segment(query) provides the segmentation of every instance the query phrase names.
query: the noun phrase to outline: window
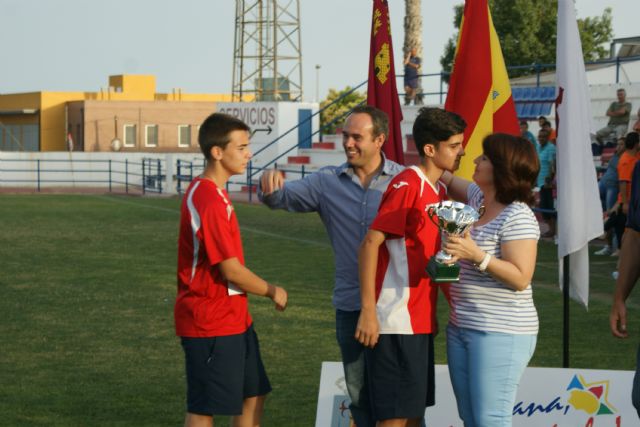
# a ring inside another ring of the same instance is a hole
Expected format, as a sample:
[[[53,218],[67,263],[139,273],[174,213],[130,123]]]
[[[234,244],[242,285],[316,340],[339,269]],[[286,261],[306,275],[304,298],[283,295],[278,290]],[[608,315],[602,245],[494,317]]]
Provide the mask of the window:
[[[125,124],[123,129],[124,139],[124,147],[136,147],[137,126],[134,124]]]
[[[178,125],[178,147],[190,147],[191,143],[191,126],[189,125]]]
[[[158,143],[158,125],[145,125],[145,146],[148,147],[157,147]]]

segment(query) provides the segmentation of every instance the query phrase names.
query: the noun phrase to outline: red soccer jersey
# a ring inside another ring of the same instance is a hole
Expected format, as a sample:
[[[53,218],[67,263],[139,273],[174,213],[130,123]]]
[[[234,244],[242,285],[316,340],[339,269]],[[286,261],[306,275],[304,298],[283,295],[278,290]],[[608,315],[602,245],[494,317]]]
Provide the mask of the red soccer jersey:
[[[190,185],[182,200],[178,249],[177,296],[174,311],[176,335],[186,337],[213,337],[244,333],[252,322],[248,309],[247,296],[223,278],[218,266],[221,261],[235,257],[244,265],[243,251],[239,227],[234,209],[225,190],[217,187],[212,180],[197,178]]]
[[[433,285],[425,270],[430,257],[436,253],[440,246],[440,231],[426,215],[427,206],[446,199],[446,187],[439,182],[434,185],[430,183],[419,167],[412,166],[397,175],[390,183],[382,199],[377,216],[370,228],[387,233],[385,244],[380,247],[376,275],[376,292],[377,310],[381,334],[424,334],[433,332],[435,321],[437,294],[437,286]]]

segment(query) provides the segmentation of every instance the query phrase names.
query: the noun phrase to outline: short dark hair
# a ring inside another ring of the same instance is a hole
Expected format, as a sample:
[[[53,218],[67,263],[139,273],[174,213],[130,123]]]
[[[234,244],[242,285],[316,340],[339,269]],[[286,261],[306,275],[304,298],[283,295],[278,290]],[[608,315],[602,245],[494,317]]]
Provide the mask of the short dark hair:
[[[228,114],[218,113],[214,113],[205,119],[200,128],[198,136],[198,143],[203,154],[209,162],[211,159],[211,149],[216,146],[224,150],[230,141],[230,136],[231,132],[238,130],[250,132],[250,127],[241,120]]]
[[[524,138],[502,133],[495,133],[487,136],[483,141],[483,153],[491,162],[493,166],[493,177],[497,201],[503,204],[508,204],[517,201],[532,205],[534,201],[532,190],[536,182],[540,167],[539,161],[534,145]]]
[[[528,126],[528,122],[526,120],[522,120],[518,123],[521,125],[525,125]]]
[[[640,134],[637,132],[633,131],[628,133],[625,138],[625,148],[630,150],[636,147],[640,141]]]
[[[550,130],[543,128],[541,128],[538,133],[539,136],[541,133],[544,134],[549,138],[551,134]]]
[[[547,121],[546,117],[542,115],[538,117],[538,120],[542,120],[541,119],[545,121]]]
[[[389,122],[387,114],[383,111],[375,107],[367,105],[362,105],[354,107],[350,114],[366,114],[370,116],[373,125],[372,134],[373,138],[375,138],[382,134],[386,135],[385,136],[385,141],[388,137],[389,133]]]
[[[618,88],[616,92],[622,92],[626,93],[626,90],[623,88]]]
[[[433,145],[437,148],[441,141],[446,141],[453,136],[464,132],[467,125],[464,119],[456,113],[450,112],[440,108],[430,107],[422,107],[419,111],[415,119],[412,131],[415,145],[420,157],[424,157],[424,146],[429,144]]]

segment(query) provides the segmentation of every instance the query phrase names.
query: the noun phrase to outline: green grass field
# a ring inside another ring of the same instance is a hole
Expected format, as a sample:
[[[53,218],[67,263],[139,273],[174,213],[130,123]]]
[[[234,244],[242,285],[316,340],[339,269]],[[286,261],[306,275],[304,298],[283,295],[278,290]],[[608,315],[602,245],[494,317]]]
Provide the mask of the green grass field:
[[[0,426],[177,426],[183,422],[185,386],[182,351],[173,330],[173,312],[179,199],[91,195],[4,195],[0,195],[0,261],[2,265],[0,311]],[[266,299],[253,297],[250,303],[263,354],[274,389],[267,402],[264,426],[310,426],[314,425],[321,361],[339,360],[331,302],[333,258],[323,227],[316,214],[296,215],[238,202],[235,207],[240,221],[248,266],[266,279],[283,285],[289,292],[289,307],[285,313],[276,312]],[[631,299],[629,328],[633,338],[624,341],[613,339],[608,328],[608,315],[614,282],[609,275],[616,265],[613,257],[591,257],[591,299],[589,311],[571,303],[571,367],[633,370],[640,318],[634,315],[639,306]],[[533,288],[541,324],[538,345],[531,366],[560,367],[562,360],[562,298],[557,286],[556,246],[542,241]],[[436,341],[437,363],[446,363],[444,337],[441,333]],[[440,300],[440,325],[446,325],[446,304]],[[215,424],[228,425],[225,418]]]

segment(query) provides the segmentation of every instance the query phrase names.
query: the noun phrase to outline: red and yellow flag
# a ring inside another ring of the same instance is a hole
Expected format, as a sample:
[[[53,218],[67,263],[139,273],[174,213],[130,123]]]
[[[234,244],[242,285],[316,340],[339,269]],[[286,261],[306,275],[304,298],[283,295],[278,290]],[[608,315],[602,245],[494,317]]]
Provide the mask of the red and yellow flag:
[[[404,164],[404,158],[402,136],[400,126],[403,117],[400,105],[396,84],[388,5],[387,0],[373,0],[373,15],[372,19],[368,87],[367,104],[379,108],[387,113],[389,120],[389,134],[382,150],[388,159]]]
[[[482,139],[492,132],[499,132],[520,135],[519,126],[508,77],[499,41],[491,17],[487,0],[466,0],[447,97],[444,109],[461,115],[469,125],[465,131],[465,148],[466,154],[463,158],[457,175],[470,180],[474,169],[473,161],[482,151]]]

